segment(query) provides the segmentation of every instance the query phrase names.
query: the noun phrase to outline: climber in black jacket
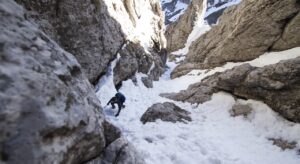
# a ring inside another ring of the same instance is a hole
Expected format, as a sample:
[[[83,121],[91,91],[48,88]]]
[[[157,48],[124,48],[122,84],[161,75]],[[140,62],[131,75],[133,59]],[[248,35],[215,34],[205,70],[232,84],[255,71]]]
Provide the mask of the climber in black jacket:
[[[115,104],[114,106],[115,102],[118,106],[118,111],[116,115],[115,114],[116,118],[119,114],[121,110],[121,108],[125,108],[125,105],[122,103],[124,103],[126,99],[124,95],[122,93],[118,92],[119,93],[116,93],[114,97],[112,97],[108,103],[107,104],[107,105],[111,104],[113,109],[115,108]]]

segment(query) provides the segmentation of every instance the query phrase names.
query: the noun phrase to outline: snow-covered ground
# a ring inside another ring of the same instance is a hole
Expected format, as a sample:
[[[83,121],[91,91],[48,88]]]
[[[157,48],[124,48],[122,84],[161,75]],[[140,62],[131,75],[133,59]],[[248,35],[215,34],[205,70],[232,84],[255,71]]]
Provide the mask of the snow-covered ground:
[[[148,164],[155,164],[159,163],[168,164],[245,164],[300,164],[300,155],[297,154],[297,150],[282,150],[276,146],[272,145],[268,138],[281,138],[291,141],[297,141],[297,149],[300,149],[300,124],[291,123],[283,119],[274,112],[266,105],[261,102],[250,100],[246,101],[242,100],[235,100],[231,95],[224,93],[218,93],[213,95],[212,100],[199,105],[179,102],[174,102],[179,106],[191,113],[192,121],[186,124],[182,123],[174,123],[164,122],[159,120],[153,123],[142,124],[140,121],[142,114],[153,104],[159,102],[173,101],[160,97],[159,94],[169,92],[177,92],[188,87],[188,85],[198,82],[205,77],[214,73],[226,70],[244,63],[229,63],[221,67],[216,68],[207,72],[204,70],[193,71],[185,76],[171,80],[169,77],[171,70],[175,67],[175,63],[167,63],[170,68],[158,81],[154,83],[154,88],[149,89],[144,86],[140,80],[141,74],[137,74],[138,84],[133,84],[131,80],[125,81],[119,92],[126,94],[126,108],[122,110],[119,117],[113,117],[117,110],[112,110],[109,106],[105,106],[108,101],[116,92],[112,84],[112,74],[108,73],[101,81],[97,94],[104,107],[104,111],[108,119],[122,130],[123,134],[137,149]],[[300,48],[295,48],[287,51],[276,53],[268,53],[248,63],[257,66],[261,66],[276,63],[281,59],[287,59],[299,56],[300,52]],[[231,117],[229,111],[236,101],[252,106],[254,110],[251,114],[249,118],[239,117]]]

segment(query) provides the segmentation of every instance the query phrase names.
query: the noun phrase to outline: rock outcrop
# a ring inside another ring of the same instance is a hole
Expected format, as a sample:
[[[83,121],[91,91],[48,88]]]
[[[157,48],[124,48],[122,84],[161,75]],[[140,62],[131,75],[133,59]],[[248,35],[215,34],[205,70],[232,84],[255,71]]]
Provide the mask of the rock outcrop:
[[[126,53],[124,57],[121,54],[120,63],[128,62],[128,56],[137,63],[142,59],[136,59],[136,52],[142,57],[146,54],[150,57],[147,58],[147,66],[155,62],[156,69],[163,69],[160,58],[161,52],[165,47],[163,15],[160,8],[160,4],[158,0],[147,0],[142,2],[138,0],[129,0],[123,1],[115,0],[111,1],[103,0],[89,0],[84,2],[80,0],[68,1],[59,1],[55,0],[43,1],[37,1],[17,0],[18,3],[23,5],[28,11],[26,14],[28,18],[38,24],[42,30],[66,50],[74,55],[83,68],[83,71],[87,76],[91,83],[96,84],[100,77],[105,74],[110,62],[117,58],[117,53],[124,54],[120,52],[124,49],[130,49],[131,51]],[[119,85],[121,81],[126,80],[139,69],[131,69],[131,71],[125,70],[120,77],[116,72],[116,77],[115,84]],[[142,23],[149,28],[141,28]],[[147,13],[145,17],[142,13]],[[126,48],[127,44],[131,47]],[[131,49],[136,47],[138,49]],[[123,69],[123,67],[117,69]]]
[[[297,144],[297,142],[293,141],[294,142],[290,142],[286,140],[279,138],[274,139],[276,138],[269,138],[269,140],[273,142],[273,145],[275,145],[279,147],[283,150],[290,149],[295,149]]]
[[[238,97],[242,98],[259,100],[263,101],[275,111],[287,119],[294,122],[300,122],[300,57],[297,58],[279,62],[279,63],[259,68],[253,67],[248,64],[242,65],[221,73],[217,73],[205,79],[201,82],[189,86],[188,89],[177,94],[162,94],[162,96],[179,101],[186,101],[192,103],[202,103],[209,100],[211,95],[216,92],[221,91],[229,92]]]
[[[233,5],[240,3],[241,0],[207,0],[207,7],[205,17],[204,15],[204,20],[206,20],[209,25],[211,25],[216,24],[219,18],[223,13],[225,9]]]
[[[166,0],[161,0],[162,8],[165,14],[165,24],[167,25],[171,23],[176,21],[179,17],[181,15],[184,13],[188,6],[191,1],[192,0],[170,0],[172,1]]]
[[[150,78],[146,77],[142,77],[141,80],[146,87],[149,88],[153,88],[153,82]]]
[[[148,108],[147,110],[142,116],[140,120],[144,124],[148,122],[154,122],[158,119],[162,120],[163,121],[172,122],[174,123],[180,121],[178,122],[182,122],[191,121],[191,117],[189,115],[190,113],[184,110],[177,106],[173,103],[167,102],[163,102],[165,103],[157,103]]]
[[[82,70],[81,66],[73,55],[65,51],[60,47],[26,18],[22,7],[12,1],[0,0],[0,7],[0,107],[0,163],[83,163],[101,156],[102,153],[107,151],[111,145],[118,145],[119,139],[121,137],[120,130],[105,120],[100,103],[95,94],[91,85]],[[137,159],[138,155],[132,152],[128,152],[130,156],[125,155],[121,158],[132,159],[133,154]],[[130,163],[135,163],[133,159]]]
[[[167,41],[167,48],[169,52],[172,52],[177,50],[183,48],[187,40],[189,35],[192,31],[197,19],[197,18],[201,13],[203,9],[203,0],[193,0],[190,4],[188,8],[183,15],[180,16],[178,20],[172,23],[167,27],[165,35],[166,35]]]
[[[300,5],[297,0],[288,0],[284,1],[272,0],[262,0],[260,1],[244,0],[238,5],[227,9],[220,18],[220,22],[209,31],[196,40],[190,47],[186,58],[183,63],[178,66],[172,73],[172,79],[188,72],[192,69],[199,69],[210,68],[222,65],[227,62],[235,62],[251,60],[259,56],[268,51],[279,50],[283,50],[299,46],[299,40],[300,36],[294,34],[299,32],[299,15]]]
[[[188,7],[188,8],[179,18],[168,26],[166,32],[166,36],[168,44],[167,45],[167,49],[171,52],[178,50],[184,47],[187,40],[189,36],[197,22],[197,20],[204,19],[203,23],[205,20],[206,24],[211,25],[216,24],[219,18],[227,7],[238,4],[241,0],[209,0],[205,1],[201,0],[193,0]],[[171,1],[167,6],[173,6],[170,4],[176,3],[175,1]],[[166,19],[168,19],[168,15],[166,15]],[[163,4],[163,9],[166,10],[164,6]],[[169,10],[167,8],[167,14]]]
[[[120,57],[114,69],[113,68],[114,76],[114,84],[119,88],[123,80],[131,79],[135,74],[136,72],[140,72],[145,74],[148,75],[148,79],[151,80],[158,80],[160,76],[164,71],[164,64],[161,57],[160,56],[168,55],[167,54],[163,54],[158,52],[159,51],[152,51],[152,54],[145,52],[144,48],[139,44],[130,42],[124,48],[119,51]]]
[[[101,155],[101,156],[86,163],[87,164],[113,164],[111,163],[118,164],[141,164],[146,163],[142,159],[136,156],[137,153],[135,149],[132,145],[133,144],[128,143],[128,141],[123,138],[120,138],[116,140],[116,141],[109,145]]]

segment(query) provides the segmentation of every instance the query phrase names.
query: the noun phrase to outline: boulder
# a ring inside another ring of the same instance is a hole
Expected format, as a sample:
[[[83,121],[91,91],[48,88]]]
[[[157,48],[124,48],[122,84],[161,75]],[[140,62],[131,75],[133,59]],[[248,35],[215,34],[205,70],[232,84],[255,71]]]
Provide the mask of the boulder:
[[[236,103],[236,105],[235,103],[230,111],[230,115],[234,117],[243,115],[245,117],[252,112],[253,109],[248,105],[240,104],[241,103]]]
[[[290,142],[286,140],[279,138],[270,138],[268,139],[274,143],[272,144],[279,147],[283,150],[290,149],[295,149],[297,144],[297,142],[293,141],[294,142]]]
[[[137,156],[136,154],[138,154],[132,144],[130,144],[127,140],[122,137],[116,140],[108,146],[102,154],[101,157],[99,157],[88,162],[85,164],[113,164],[111,163],[118,164],[144,164],[145,162],[142,158],[141,156]]]
[[[98,157],[105,151],[107,147],[118,140],[121,137],[120,130],[105,120],[100,103],[94,92],[94,90],[83,72],[81,67],[74,56],[63,49],[24,17],[24,11],[22,7],[18,5],[13,1],[9,1],[1,0],[0,5],[0,103],[0,163],[82,163]],[[129,150],[123,157],[130,161],[135,154]]]
[[[300,122],[300,57],[296,57],[298,58],[282,61],[276,64],[269,65],[259,68],[253,67],[248,64],[245,64],[226,71],[221,73],[217,73],[204,79],[203,81],[189,86],[187,90],[181,91],[177,94],[163,94],[161,95],[177,101],[186,101],[192,103],[202,103],[205,101],[210,100],[210,96],[214,93],[220,91],[228,92],[238,97],[245,99],[254,99],[263,101],[282,116],[287,119],[294,122]]]
[[[299,30],[299,15],[300,6],[298,0],[287,0],[283,1],[273,0],[262,0],[258,2],[251,0],[243,0],[240,4],[226,9],[220,19],[219,23],[211,28],[211,30],[204,34],[192,43],[186,58],[183,63],[176,67],[172,73],[172,79],[185,74],[193,69],[206,69],[221,66],[227,62],[235,62],[246,61],[254,59],[268,51],[277,50],[284,50],[299,46],[299,35],[295,35]]]
[[[153,80],[148,77],[142,77],[141,80],[146,87],[149,88],[153,88]]]
[[[160,119],[163,121],[165,121],[174,123],[180,121],[178,122],[182,122],[186,123],[186,121],[191,121],[191,117],[189,115],[190,113],[184,110],[177,106],[173,103],[167,102],[163,102],[165,103],[157,103],[148,108],[147,110],[142,116],[140,120],[144,124],[148,122],[154,122],[158,119]]]

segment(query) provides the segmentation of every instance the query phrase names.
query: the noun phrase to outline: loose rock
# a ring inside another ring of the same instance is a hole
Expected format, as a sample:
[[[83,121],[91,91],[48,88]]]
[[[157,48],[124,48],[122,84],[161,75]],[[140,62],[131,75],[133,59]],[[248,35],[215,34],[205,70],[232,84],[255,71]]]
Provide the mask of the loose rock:
[[[158,103],[153,105],[149,108],[147,110],[142,116],[140,120],[144,124],[148,122],[154,122],[158,119],[160,119],[163,121],[172,122],[174,123],[178,121],[181,122],[191,121],[191,117],[189,115],[190,113],[182,109],[174,104],[169,102],[164,102],[166,103]]]

